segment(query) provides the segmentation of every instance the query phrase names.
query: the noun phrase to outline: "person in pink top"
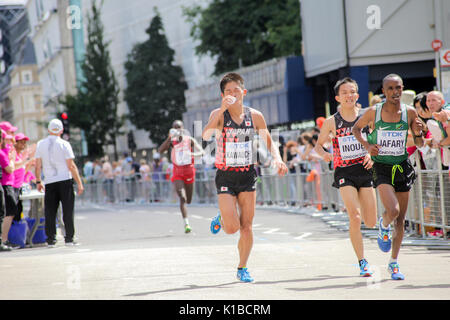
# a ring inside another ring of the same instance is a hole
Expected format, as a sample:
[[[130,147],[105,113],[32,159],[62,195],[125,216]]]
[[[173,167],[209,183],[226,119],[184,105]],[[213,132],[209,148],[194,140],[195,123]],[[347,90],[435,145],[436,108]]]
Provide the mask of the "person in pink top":
[[[2,185],[0,197],[0,220],[2,220],[1,227],[2,243],[0,247],[0,251],[12,250],[8,240],[8,235],[12,220],[17,210],[14,193],[12,185],[14,181],[14,168],[15,150],[6,147],[6,141],[13,138],[3,130],[1,130],[0,160],[0,165],[2,169],[2,175],[1,179]]]
[[[20,221],[21,217],[22,209],[22,203],[20,199],[21,189],[25,179],[25,173],[30,169],[32,164],[34,160],[31,156],[32,156],[26,147],[27,147],[27,142],[29,139],[26,135],[22,133],[18,133],[15,137],[16,142],[14,146],[16,151],[14,178],[13,188],[16,196],[17,208],[18,209],[14,218],[15,221]]]
[[[6,139],[6,148],[8,151],[12,148],[13,148],[15,142],[14,139],[14,132],[16,132],[18,128],[14,126],[10,123],[7,121],[3,121],[1,122],[0,123],[0,129],[2,129],[8,135],[8,139]]]
[[[25,173],[24,180],[25,183],[31,183],[29,182],[35,183],[36,181],[36,177],[33,173],[33,170],[32,172],[30,168],[30,171],[28,171]],[[30,166],[33,167],[35,164],[34,163]]]
[[[6,132],[6,134],[8,134],[12,136],[14,136],[14,132],[17,131],[18,128],[14,126],[10,123],[7,121],[4,121],[0,122],[0,128]]]

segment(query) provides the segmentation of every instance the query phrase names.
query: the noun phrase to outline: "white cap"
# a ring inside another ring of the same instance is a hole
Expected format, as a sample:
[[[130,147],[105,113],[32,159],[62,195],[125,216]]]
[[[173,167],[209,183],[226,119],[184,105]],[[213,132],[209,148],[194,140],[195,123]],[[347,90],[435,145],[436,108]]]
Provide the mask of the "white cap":
[[[60,133],[63,129],[63,125],[61,121],[58,119],[52,119],[49,124],[48,126],[48,130],[52,133],[56,134]]]

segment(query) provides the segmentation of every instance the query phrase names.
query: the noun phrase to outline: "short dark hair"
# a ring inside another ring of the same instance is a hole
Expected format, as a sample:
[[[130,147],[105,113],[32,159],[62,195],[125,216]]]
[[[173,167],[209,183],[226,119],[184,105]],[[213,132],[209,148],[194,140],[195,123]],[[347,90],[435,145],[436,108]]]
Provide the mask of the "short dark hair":
[[[173,121],[172,127],[179,126],[181,129],[183,126],[183,122],[180,120],[177,120]]]
[[[244,89],[244,80],[242,76],[237,73],[230,72],[232,73],[228,73],[223,76],[220,82],[220,89],[223,94],[224,92],[225,86],[230,82],[234,82],[238,83],[241,88]]]
[[[358,91],[358,86],[357,82],[353,79],[349,77],[345,77],[345,78],[338,80],[335,85],[334,88],[335,95],[338,96],[339,94],[339,92],[340,86],[346,83],[351,83],[355,85],[356,87],[357,93]]]
[[[416,103],[419,102],[422,109],[423,109],[426,111],[428,111],[428,106],[426,105],[426,101],[428,92],[424,91],[416,95],[413,100],[413,105],[415,108]]]
[[[389,74],[383,78],[382,82],[382,86],[384,86],[385,82],[390,79],[397,78],[401,80],[403,83],[403,79],[397,74],[392,73],[390,74]]]

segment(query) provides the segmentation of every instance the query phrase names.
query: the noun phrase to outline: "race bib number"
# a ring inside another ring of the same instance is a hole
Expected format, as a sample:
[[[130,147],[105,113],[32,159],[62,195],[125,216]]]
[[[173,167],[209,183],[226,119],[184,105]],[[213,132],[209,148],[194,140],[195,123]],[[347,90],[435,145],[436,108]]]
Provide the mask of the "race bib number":
[[[358,159],[365,156],[367,154],[367,150],[363,146],[352,134],[347,136],[338,137],[338,142],[341,156],[342,160],[347,160]],[[365,141],[367,138],[365,133],[363,131],[362,136]]]
[[[377,143],[380,147],[378,155],[383,156],[401,156],[405,154],[406,146],[407,130],[397,131],[377,130]]]
[[[246,166],[253,164],[252,159],[252,143],[249,141],[245,142],[226,142],[226,155],[225,159],[226,161],[226,165],[231,167]]]
[[[181,144],[177,144],[174,148],[175,158],[175,164],[179,166],[188,165],[192,163],[192,156],[191,151],[189,145],[188,145],[184,143],[179,143]]]

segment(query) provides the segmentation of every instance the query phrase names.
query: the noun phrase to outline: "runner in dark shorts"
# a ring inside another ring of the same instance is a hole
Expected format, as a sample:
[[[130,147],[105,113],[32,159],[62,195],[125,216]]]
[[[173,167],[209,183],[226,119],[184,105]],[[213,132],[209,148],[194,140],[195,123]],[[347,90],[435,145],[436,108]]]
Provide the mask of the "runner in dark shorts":
[[[395,74],[389,74],[383,79],[382,90],[386,100],[368,109],[364,114],[355,124],[353,128],[353,134],[369,153],[374,161],[374,182],[381,201],[385,209],[379,220],[379,231],[377,240],[379,248],[384,252],[391,252],[391,257],[387,267],[392,280],[405,280],[404,275],[400,271],[397,261],[404,234],[404,227],[409,198],[409,193],[415,178],[414,170],[409,161],[406,145],[409,129],[414,137],[414,144],[419,147],[423,146],[422,130],[423,126],[415,108],[401,103],[403,84],[401,77]],[[361,129],[372,123],[373,131],[364,139],[361,135]],[[395,232],[391,231],[390,223],[394,224]]]
[[[218,195],[219,211],[218,215],[212,219],[210,230],[214,235],[223,228],[226,233],[231,234],[241,231],[238,245],[239,259],[237,278],[243,282],[253,282],[254,280],[247,269],[247,264],[253,243],[253,234],[252,227],[256,203],[256,172],[254,166],[256,162],[256,153],[253,149],[255,135],[258,134],[272,154],[274,167],[276,167],[279,175],[285,175],[288,170],[270,136],[264,117],[261,112],[243,105],[243,99],[247,92],[244,86],[244,80],[239,74],[229,73],[222,78],[220,85],[222,101],[220,108],[213,110],[202,134],[203,139],[207,141],[215,134],[217,144],[215,165],[217,169],[216,178],[216,186]]]
[[[353,125],[360,118],[359,109],[356,105],[359,96],[357,82],[350,78],[345,78],[338,81],[335,86],[335,98],[340,104],[340,109],[323,123],[315,151],[326,161],[332,161],[335,169],[333,186],[338,188],[347,211],[350,223],[349,230],[350,239],[360,266],[360,276],[366,277],[371,276],[373,272],[365,258],[363,240],[361,229],[362,220],[366,226],[371,228],[375,226],[377,213],[376,198],[372,180],[372,162],[367,152],[352,134]],[[334,149],[332,155],[324,150],[323,146],[331,134]],[[368,133],[367,127],[364,134]]]

